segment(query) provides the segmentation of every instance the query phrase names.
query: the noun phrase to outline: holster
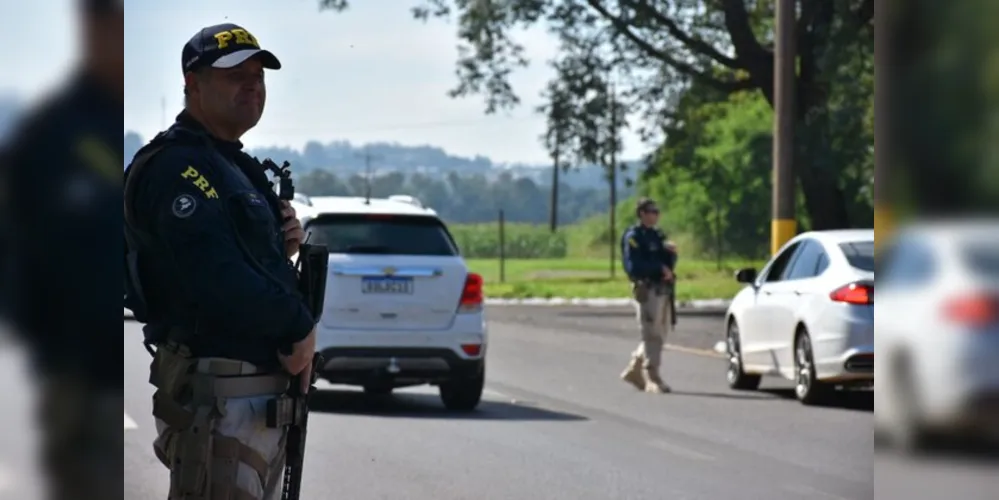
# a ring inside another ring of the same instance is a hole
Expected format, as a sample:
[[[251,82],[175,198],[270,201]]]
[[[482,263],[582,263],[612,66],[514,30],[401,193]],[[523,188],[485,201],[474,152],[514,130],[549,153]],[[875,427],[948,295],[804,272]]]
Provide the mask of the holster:
[[[646,302],[649,298],[651,291],[648,282],[644,281],[637,281],[633,283],[633,295],[635,299],[638,303],[642,303]]]
[[[226,401],[231,398],[240,398],[282,394],[289,388],[290,378],[285,375],[247,371],[246,364],[237,361],[193,358],[185,347],[170,342],[158,345],[151,367],[150,381],[157,389],[153,397],[153,415],[165,423],[168,429],[159,436],[153,446],[158,459],[171,470],[170,500],[208,500],[216,498],[230,498],[229,494],[237,494],[236,477],[240,464],[246,464],[259,474],[263,483],[269,474],[268,463],[258,452],[235,438],[216,434],[216,423],[226,415]]]

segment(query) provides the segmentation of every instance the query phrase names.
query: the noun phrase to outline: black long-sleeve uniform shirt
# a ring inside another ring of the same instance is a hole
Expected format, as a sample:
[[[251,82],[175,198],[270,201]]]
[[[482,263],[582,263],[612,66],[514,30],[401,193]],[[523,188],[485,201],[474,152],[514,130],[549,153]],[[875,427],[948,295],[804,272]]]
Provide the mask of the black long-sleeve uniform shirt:
[[[277,351],[305,338],[316,324],[296,288],[296,273],[284,249],[280,206],[261,165],[242,152],[242,144],[214,139],[189,115],[181,112],[175,124],[151,144],[168,144],[154,156],[137,177],[133,206],[136,224],[151,236],[152,244],[142,259],[142,283],[151,306],[165,312],[159,319],[150,323],[146,328],[162,331],[172,329],[186,332],[184,342],[196,357],[222,357],[250,362],[265,367],[277,367]]]

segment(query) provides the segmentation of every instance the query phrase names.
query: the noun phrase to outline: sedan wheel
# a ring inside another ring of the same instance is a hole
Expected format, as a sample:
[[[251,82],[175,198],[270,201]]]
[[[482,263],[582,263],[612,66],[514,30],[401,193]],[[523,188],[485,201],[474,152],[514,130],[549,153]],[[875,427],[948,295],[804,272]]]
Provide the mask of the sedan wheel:
[[[795,360],[796,380],[795,393],[798,400],[807,405],[813,405],[822,402],[828,390],[824,384],[816,379],[816,372],[814,364],[814,357],[810,337],[807,332],[802,332],[798,337],[795,344]]]

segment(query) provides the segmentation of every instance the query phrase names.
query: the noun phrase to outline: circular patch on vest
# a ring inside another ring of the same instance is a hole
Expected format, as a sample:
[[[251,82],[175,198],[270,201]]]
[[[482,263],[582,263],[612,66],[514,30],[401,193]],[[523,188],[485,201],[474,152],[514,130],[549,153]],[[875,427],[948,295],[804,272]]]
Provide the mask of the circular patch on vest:
[[[187,194],[183,194],[174,199],[172,206],[172,211],[175,217],[183,219],[191,216],[196,209],[197,203],[194,197]]]

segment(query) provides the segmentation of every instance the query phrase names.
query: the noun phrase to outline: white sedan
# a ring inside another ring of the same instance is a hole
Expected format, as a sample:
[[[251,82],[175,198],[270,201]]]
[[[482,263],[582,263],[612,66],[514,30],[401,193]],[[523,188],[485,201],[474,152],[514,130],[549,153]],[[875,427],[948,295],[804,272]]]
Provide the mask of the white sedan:
[[[804,404],[824,403],[837,387],[872,387],[874,379],[874,233],[873,229],[807,232],[792,239],[757,273],[755,269],[742,269],[736,273],[736,279],[748,286],[736,295],[726,315],[726,347],[728,360],[727,383],[734,390],[757,390],[763,376],[775,376],[794,381],[796,397]]]

